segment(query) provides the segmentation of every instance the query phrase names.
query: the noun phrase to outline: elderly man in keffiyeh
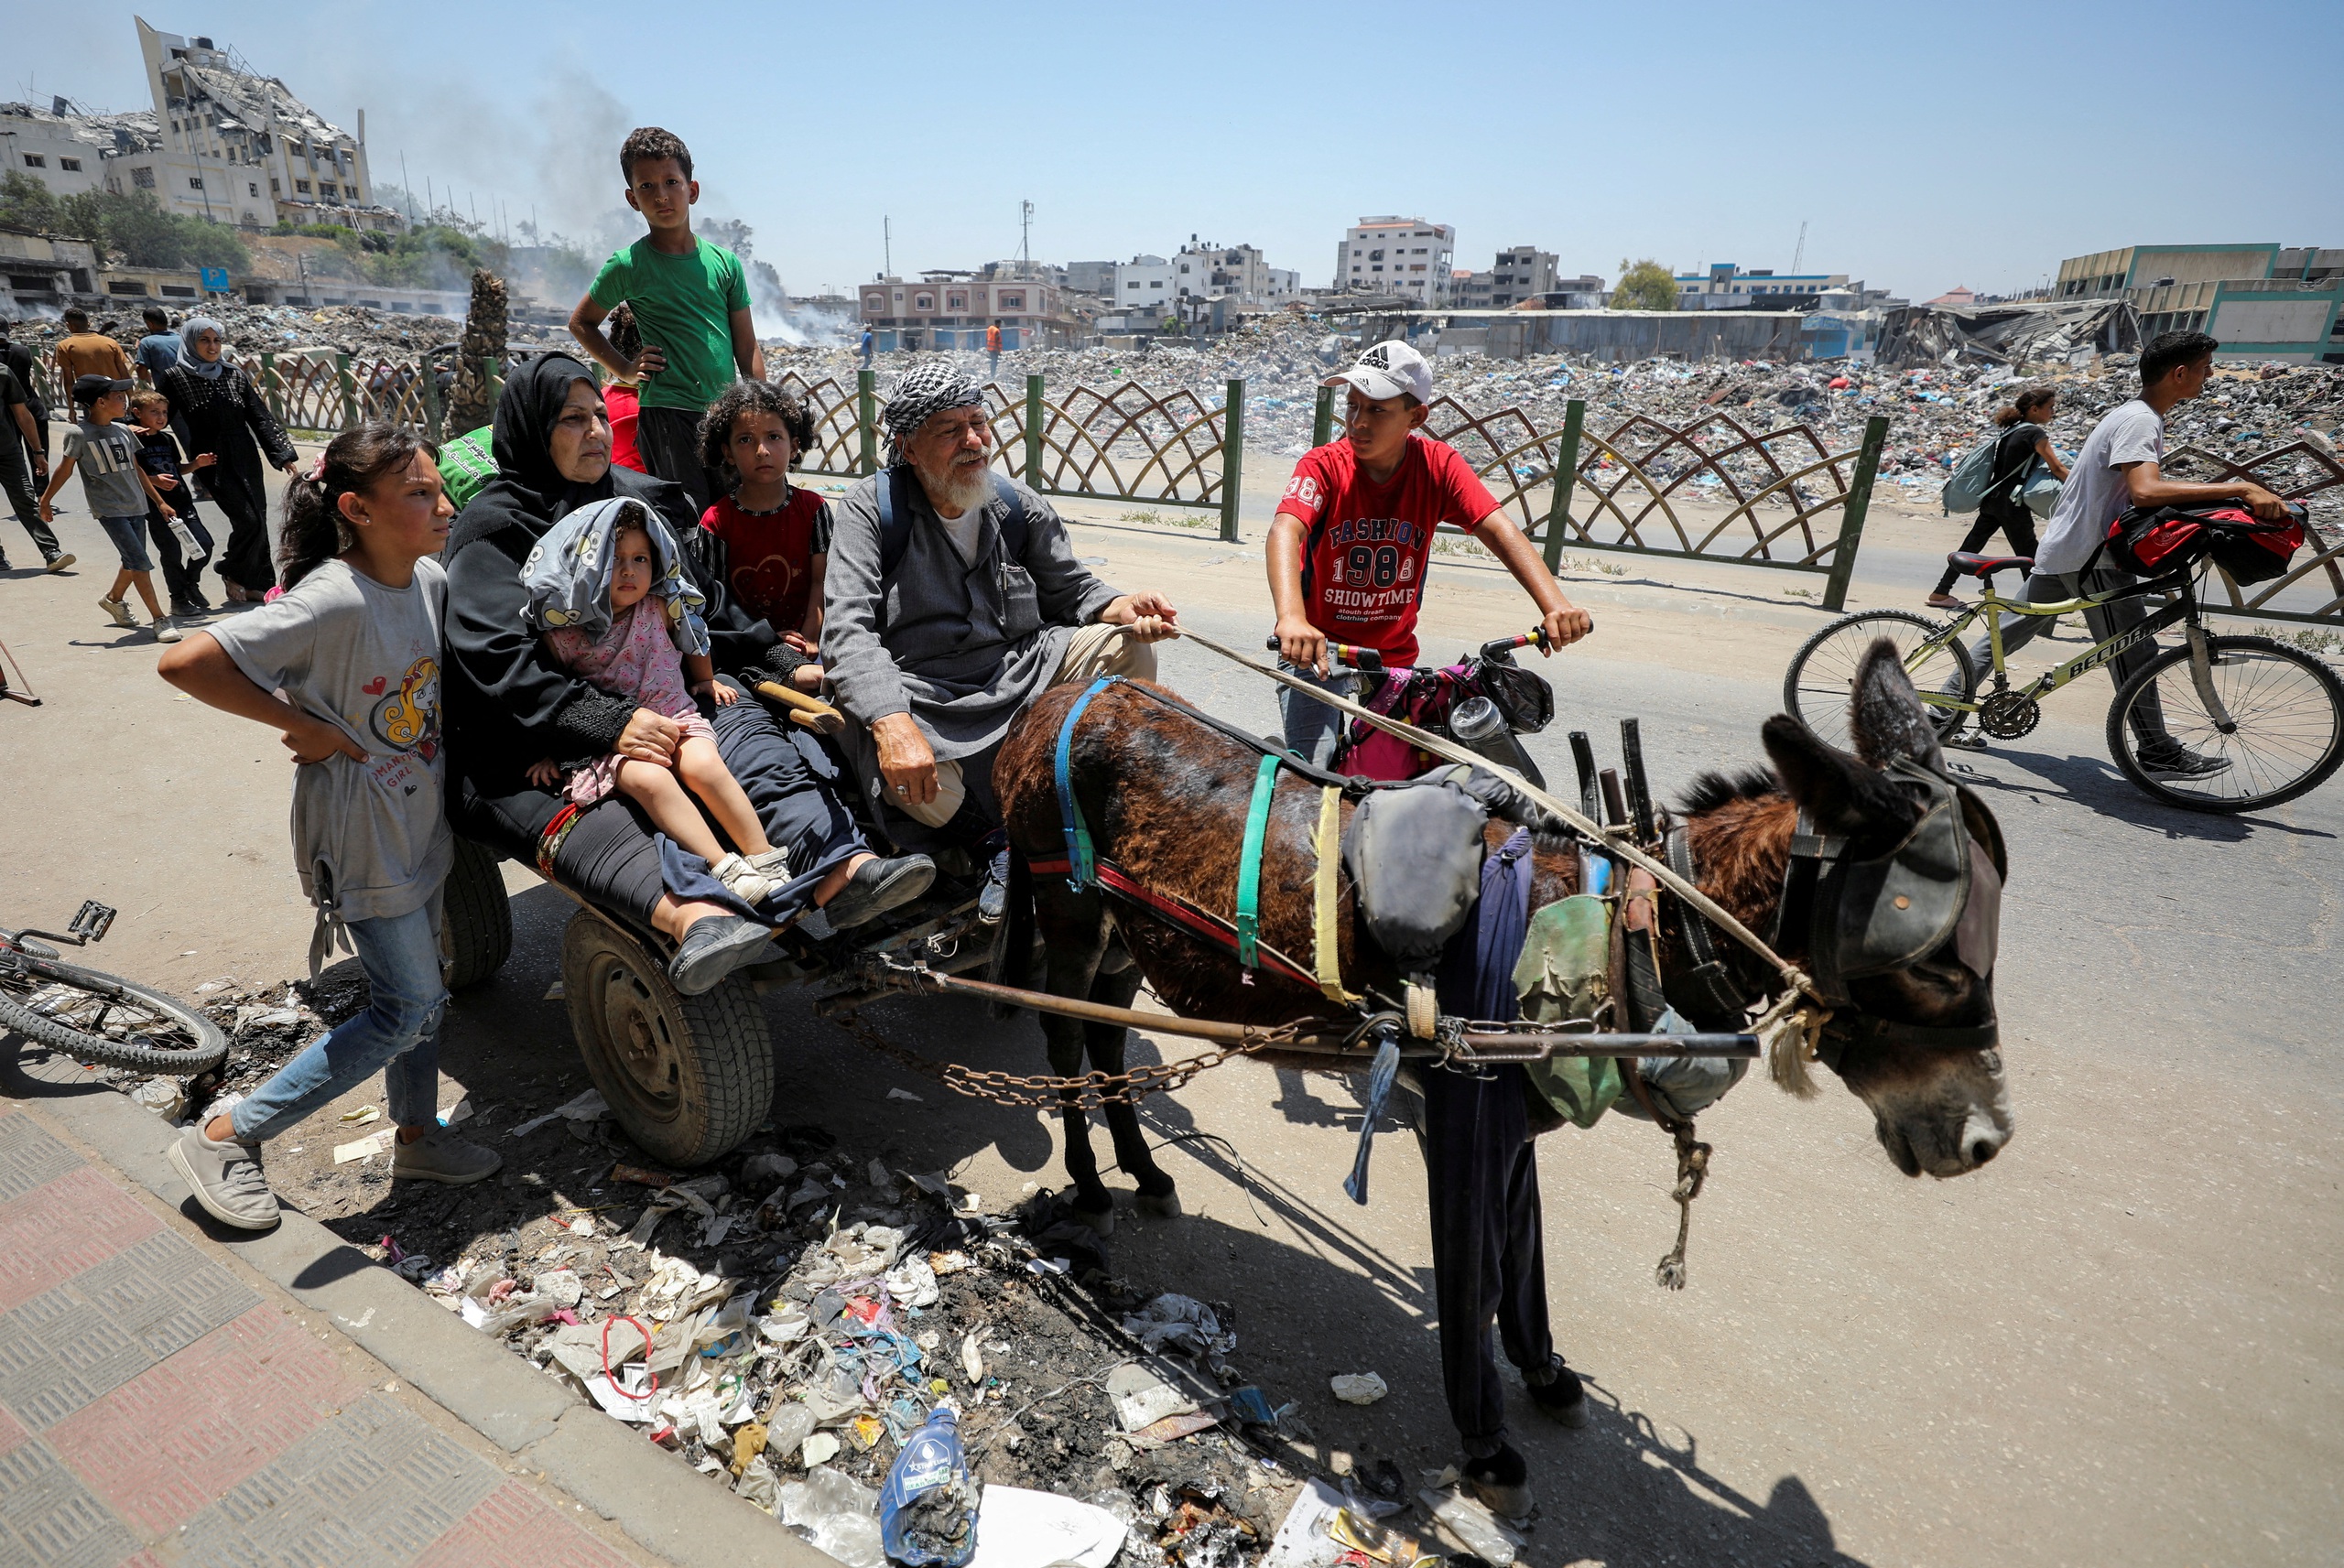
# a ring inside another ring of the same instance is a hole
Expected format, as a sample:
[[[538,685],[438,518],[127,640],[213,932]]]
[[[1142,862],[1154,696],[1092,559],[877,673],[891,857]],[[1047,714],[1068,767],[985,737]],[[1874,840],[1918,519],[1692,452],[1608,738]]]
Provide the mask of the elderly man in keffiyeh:
[[[1013,721],[1052,683],[1113,674],[1154,677],[1154,642],[1174,633],[1175,608],[1156,592],[1119,593],[1076,562],[1064,523],[1043,498],[991,467],[993,434],[983,395],[974,379],[939,362],[905,375],[884,409],[891,463],[837,502],[825,589],[823,660],[840,703],[855,719],[844,736],[868,796],[899,842],[974,847],[995,835],[1000,815],[990,775],[993,759]]]

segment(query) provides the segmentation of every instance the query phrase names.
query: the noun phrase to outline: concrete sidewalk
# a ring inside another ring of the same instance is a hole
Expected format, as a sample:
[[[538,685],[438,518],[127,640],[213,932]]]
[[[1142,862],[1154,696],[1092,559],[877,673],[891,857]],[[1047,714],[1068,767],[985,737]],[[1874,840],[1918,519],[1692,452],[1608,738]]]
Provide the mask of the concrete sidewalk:
[[[54,1568],[263,1563],[334,1568],[478,1568],[554,1562],[570,1568],[761,1563],[830,1565],[830,1559],[475,1332],[302,1215],[259,1237],[220,1229],[191,1202],[164,1155],[174,1130],[65,1061],[10,1038],[0,1060],[0,1563]]]

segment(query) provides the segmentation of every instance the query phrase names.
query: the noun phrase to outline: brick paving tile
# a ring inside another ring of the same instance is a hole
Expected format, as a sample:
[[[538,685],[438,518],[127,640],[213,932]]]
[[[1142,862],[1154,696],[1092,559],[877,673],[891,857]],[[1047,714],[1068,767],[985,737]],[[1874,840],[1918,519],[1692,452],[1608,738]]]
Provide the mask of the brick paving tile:
[[[0,1312],[4,1312],[93,1266],[117,1251],[163,1228],[162,1222],[93,1169],[84,1166],[60,1175],[0,1207]]]
[[[339,1568],[403,1568],[495,1491],[503,1478],[494,1467],[388,1400],[369,1397],[317,1428],[193,1519],[182,1533],[185,1568],[328,1562]]]
[[[110,1568],[138,1549],[139,1542],[127,1528],[103,1507],[46,1444],[36,1439],[0,1455],[0,1562],[38,1568]]]
[[[517,1568],[542,1563],[559,1563],[563,1568],[628,1568],[627,1561],[592,1537],[520,1483],[508,1480],[418,1557],[413,1568]]]
[[[329,1352],[275,1306],[265,1303],[59,1422],[47,1435],[54,1447],[104,1501],[152,1535],[167,1536],[364,1392],[343,1376]]]
[[[5,1409],[0,1409],[0,1455],[4,1455],[26,1441],[30,1435],[23,1426]]]
[[[0,1203],[12,1202],[38,1186],[81,1165],[82,1162],[27,1116],[17,1112],[0,1116]]]

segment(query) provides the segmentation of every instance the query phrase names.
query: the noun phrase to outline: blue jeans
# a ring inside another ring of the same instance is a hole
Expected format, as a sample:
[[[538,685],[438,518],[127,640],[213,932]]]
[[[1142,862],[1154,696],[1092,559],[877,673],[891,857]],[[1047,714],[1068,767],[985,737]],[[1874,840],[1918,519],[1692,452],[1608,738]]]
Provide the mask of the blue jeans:
[[[286,1131],[325,1104],[385,1069],[387,1116],[396,1126],[437,1125],[437,1033],[448,995],[442,984],[436,901],[403,915],[350,922],[347,928],[371,988],[368,1007],[309,1045],[229,1113],[237,1141],[257,1144]]]
[[[1287,749],[1318,767],[1329,767],[1348,716],[1292,688],[1280,686],[1279,696],[1284,738]],[[1278,667],[1287,674],[1297,676],[1340,697],[1356,700],[1359,681],[1357,672],[1336,665],[1324,680],[1281,659]]]

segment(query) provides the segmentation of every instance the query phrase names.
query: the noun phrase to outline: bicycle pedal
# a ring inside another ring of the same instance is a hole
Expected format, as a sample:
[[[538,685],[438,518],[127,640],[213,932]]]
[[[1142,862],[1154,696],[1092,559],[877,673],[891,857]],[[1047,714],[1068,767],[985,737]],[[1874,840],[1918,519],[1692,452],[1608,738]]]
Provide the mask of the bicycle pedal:
[[[69,925],[69,932],[85,943],[94,943],[103,939],[119,912],[96,901],[85,900]]]

